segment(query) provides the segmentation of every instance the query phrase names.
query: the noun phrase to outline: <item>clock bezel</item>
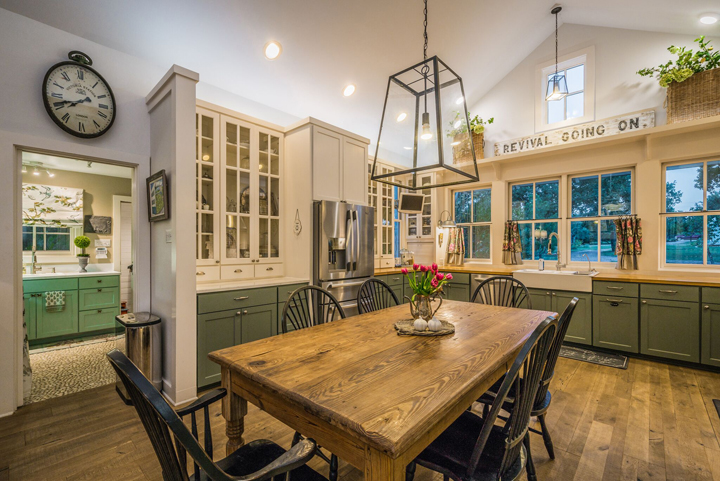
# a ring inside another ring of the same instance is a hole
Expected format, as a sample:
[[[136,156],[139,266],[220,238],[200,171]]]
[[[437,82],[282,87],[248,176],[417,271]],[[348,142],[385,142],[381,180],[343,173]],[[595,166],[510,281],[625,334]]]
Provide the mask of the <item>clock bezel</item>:
[[[76,137],[88,139],[92,138],[96,138],[101,136],[108,132],[113,125],[117,116],[117,103],[116,105],[114,94],[110,85],[99,72],[88,65],[83,63],[70,60],[67,60],[53,65],[46,73],[42,85],[42,93],[43,103],[46,111],[55,124],[64,131]],[[47,87],[50,74],[55,70],[66,65],[71,65],[79,68],[83,68],[88,70],[98,77],[105,85],[110,95],[113,107],[113,115],[109,124],[102,130],[96,133],[82,133],[73,129],[64,123],[57,117],[54,114],[47,95]]]

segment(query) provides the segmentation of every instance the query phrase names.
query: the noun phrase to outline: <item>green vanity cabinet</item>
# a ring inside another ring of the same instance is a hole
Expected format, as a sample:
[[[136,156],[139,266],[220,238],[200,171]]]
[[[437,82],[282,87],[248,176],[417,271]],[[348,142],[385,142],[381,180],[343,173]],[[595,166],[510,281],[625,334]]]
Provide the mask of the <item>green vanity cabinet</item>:
[[[566,291],[539,289],[532,288],[528,289],[533,309],[540,310],[557,312],[559,317],[573,298],[577,296],[578,302],[564,340],[570,342],[588,345],[592,345],[592,322],[593,318],[592,307],[592,294],[584,292]]]
[[[638,297],[628,297],[601,295],[593,295],[593,346],[635,353],[639,353],[639,322]]]
[[[25,293],[23,297],[24,301],[24,319],[26,324],[28,340],[33,340],[37,338],[36,308],[36,303],[35,298],[40,294],[30,293]]]
[[[700,306],[698,302],[677,301],[660,299],[642,299],[640,309],[640,352],[643,354],[697,363],[700,362]]]
[[[89,332],[113,328],[115,327],[115,317],[120,314],[120,309],[117,307],[111,307],[107,308],[79,311],[79,320],[78,327],[79,332]]]
[[[81,311],[111,308],[120,305],[119,296],[119,287],[114,287],[110,288],[104,288],[82,289],[79,292],[79,308]]]
[[[36,325],[37,339],[57,337],[78,333],[78,291],[69,290],[65,292],[65,306],[61,311],[50,312],[45,308],[46,297],[46,293],[40,293],[36,298]]]

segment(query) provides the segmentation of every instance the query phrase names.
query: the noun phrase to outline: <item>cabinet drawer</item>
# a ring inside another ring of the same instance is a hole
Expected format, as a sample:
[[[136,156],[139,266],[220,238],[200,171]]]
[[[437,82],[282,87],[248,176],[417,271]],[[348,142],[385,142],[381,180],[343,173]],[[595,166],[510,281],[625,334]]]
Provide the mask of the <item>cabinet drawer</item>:
[[[714,287],[702,287],[702,303],[713,303],[720,304],[720,288]]]
[[[255,266],[255,278],[262,278],[279,277],[283,276],[284,272],[283,264],[261,264]]]
[[[616,282],[602,281],[593,281],[593,294],[605,295],[615,297],[619,296],[624,297],[638,297],[639,291],[639,285],[636,283]]]
[[[115,318],[119,313],[119,308],[115,307],[113,308],[99,309],[95,310],[81,311],[79,314],[79,332],[87,332],[105,329],[112,329],[115,325]]]
[[[78,278],[70,278],[68,279],[49,279],[27,280],[23,281],[23,288],[25,293],[34,293],[51,291],[74,290],[78,289]]]
[[[401,287],[403,284],[403,279],[404,275],[400,273],[396,274],[392,274],[388,275],[383,279],[389,286],[394,287]]]
[[[287,301],[287,300],[294,291],[300,288],[308,285],[308,283],[300,283],[296,284],[278,286],[278,302],[283,303]]]
[[[640,353],[661,357],[692,362],[700,362],[700,321],[699,304],[695,302],[685,302],[661,300],[648,300],[642,299],[640,311],[641,333]]]
[[[254,266],[250,265],[238,265],[234,266],[222,266],[220,269],[220,278],[223,280],[228,280],[249,279],[254,277]]]
[[[86,289],[102,287],[119,287],[119,276],[95,276],[91,277],[81,277],[78,279],[79,289]]]
[[[119,288],[116,287],[112,288],[83,289],[79,291],[79,311],[110,308],[119,306]]]
[[[202,314],[246,307],[277,303],[277,287],[268,287],[266,288],[247,289],[224,292],[202,294],[198,296],[198,313]]]
[[[470,275],[466,273],[449,273],[452,274],[453,279],[449,282],[451,283],[458,284],[469,284],[470,282]],[[442,268],[438,269],[442,272]]]
[[[642,284],[640,290],[641,295],[640,297],[648,299],[658,299],[678,301],[699,302],[700,298],[700,288],[695,286],[670,285],[658,284]]]
[[[639,352],[639,323],[638,298],[622,298],[618,296],[593,295],[593,346],[635,353]]]
[[[199,282],[216,281],[220,280],[220,266],[196,266],[196,281]]]

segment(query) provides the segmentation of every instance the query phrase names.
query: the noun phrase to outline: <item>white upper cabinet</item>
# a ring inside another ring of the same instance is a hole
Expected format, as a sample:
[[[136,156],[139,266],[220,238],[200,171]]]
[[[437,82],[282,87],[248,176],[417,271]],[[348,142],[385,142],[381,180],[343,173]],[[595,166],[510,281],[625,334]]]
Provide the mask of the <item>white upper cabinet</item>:
[[[356,204],[366,204],[366,193],[367,189],[366,180],[367,143],[331,130],[314,125],[312,139],[312,162],[313,200],[320,200],[343,201]]]
[[[198,266],[209,266],[219,264],[219,250],[220,240],[218,224],[219,214],[220,186],[218,182],[220,158],[219,151],[219,132],[220,116],[216,113],[202,109],[197,109],[196,116],[196,237],[196,254]],[[202,269],[200,276],[209,275]]]
[[[343,143],[343,161],[342,165],[343,169],[343,200],[349,203],[358,204],[366,204],[366,197],[367,187],[364,182],[367,158],[368,158],[367,145],[356,140],[345,137]]]

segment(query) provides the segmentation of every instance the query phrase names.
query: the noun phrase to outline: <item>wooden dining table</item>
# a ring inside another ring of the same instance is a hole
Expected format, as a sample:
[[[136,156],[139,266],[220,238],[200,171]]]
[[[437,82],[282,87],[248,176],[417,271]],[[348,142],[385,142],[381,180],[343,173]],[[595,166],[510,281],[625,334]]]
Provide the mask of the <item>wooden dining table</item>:
[[[405,467],[507,371],[524,342],[543,319],[558,315],[552,312],[490,306],[465,302],[445,301],[436,316],[455,325],[455,334],[439,337],[399,336],[393,323],[410,317],[408,305],[401,305],[316,326],[213,352],[208,357],[222,367],[222,385],[229,394],[223,399],[222,413],[226,421],[227,455],[243,445],[244,417],[250,402],[362,471],[367,481],[399,481],[405,479]]]

